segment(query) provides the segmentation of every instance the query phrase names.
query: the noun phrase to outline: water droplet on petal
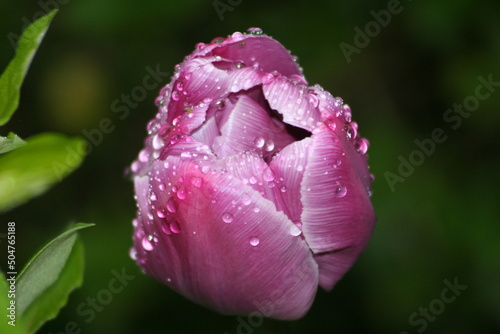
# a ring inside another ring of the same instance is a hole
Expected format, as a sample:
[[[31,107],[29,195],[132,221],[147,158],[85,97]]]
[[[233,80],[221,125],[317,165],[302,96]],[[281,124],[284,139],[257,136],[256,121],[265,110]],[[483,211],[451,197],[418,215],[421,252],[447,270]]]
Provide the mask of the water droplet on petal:
[[[167,202],[166,207],[169,212],[174,213],[176,212],[176,208],[174,200],[171,197]]]
[[[226,212],[222,214],[222,220],[226,223],[231,223],[234,219],[233,215],[227,212]]]
[[[144,162],[148,162],[149,158],[149,156],[148,152],[144,149],[139,152],[139,161]]]
[[[357,147],[358,152],[362,154],[366,154],[367,151],[369,146],[369,141],[367,139],[363,138],[361,138],[358,143],[358,149]]]
[[[262,78],[262,83],[266,85],[272,83],[275,79],[275,77],[270,73],[266,73]]]
[[[257,183],[257,179],[253,176],[249,178],[249,183],[251,184],[255,184]]]
[[[246,193],[244,193],[241,198],[242,203],[245,205],[249,205],[251,203],[251,199],[249,195]]]
[[[137,261],[137,252],[135,248],[133,247],[131,247],[129,251],[129,255],[131,259],[135,261],[136,259]]]
[[[178,101],[179,99],[179,95],[178,91],[173,91],[171,97],[172,95],[172,99],[175,101]]]
[[[339,167],[342,163],[342,160],[340,158],[336,158],[338,159],[335,159],[333,166],[335,168]]]
[[[312,105],[312,106],[316,108],[316,106],[317,108],[319,104],[319,100],[318,97],[314,94],[310,94],[309,97],[309,101]]]
[[[330,130],[335,131],[336,127],[336,122],[330,119],[327,119],[325,122],[325,123],[329,129],[332,129]]]
[[[182,83],[181,81],[177,83],[176,86],[177,90],[181,91],[185,88],[184,87],[183,81]]]
[[[184,186],[183,186],[179,187],[179,188],[177,192],[177,197],[182,200],[186,198],[186,190]]]
[[[196,46],[196,48],[200,51],[204,49],[206,45],[204,44],[206,43],[197,43]]]
[[[225,104],[226,105],[224,100],[218,100],[217,102],[216,100],[216,104],[215,102],[217,110],[221,110],[225,108]]]
[[[287,191],[287,189],[285,185],[283,185],[280,187],[280,191],[283,192],[283,193]]]
[[[341,198],[342,198],[346,195],[347,191],[347,187],[339,183],[338,183],[335,189],[335,193],[336,197]]]
[[[156,212],[158,217],[161,218],[165,218],[165,214],[161,209],[157,209],[157,210]]]
[[[263,147],[265,143],[265,139],[261,137],[257,137],[256,139],[255,137],[254,143],[257,148],[261,148]]]
[[[153,137],[152,144],[152,145],[155,150],[159,150],[163,148],[165,144],[162,138],[157,134]]]
[[[251,246],[255,246],[254,247],[258,245],[259,245],[260,241],[261,240],[257,237],[251,237],[249,241]]]
[[[247,32],[253,35],[262,35],[263,33],[262,29],[256,27],[252,27],[252,28],[247,29]]]
[[[299,236],[302,232],[298,227],[298,226],[294,224],[290,226],[290,234],[293,236]]]
[[[170,223],[170,229],[173,233],[177,234],[181,232],[179,224],[175,221],[174,221]]]
[[[164,192],[166,188],[165,184],[161,183],[160,182],[159,187],[158,185],[160,191],[163,192]]]
[[[198,177],[193,177],[191,180],[191,184],[198,188],[200,188],[202,184],[202,178]]]
[[[276,176],[275,175],[274,171],[269,167],[266,167],[266,168],[263,173],[263,179],[266,181],[270,182],[274,180]]]
[[[162,221],[161,226],[162,231],[166,234],[171,236],[172,232],[170,229],[170,224],[166,221]]]
[[[253,211],[256,213],[260,212],[260,208],[258,207],[254,207]]]
[[[151,235],[147,236],[144,236],[142,240],[142,246],[146,251],[150,251],[154,249],[154,246],[152,242],[151,241],[153,240],[153,236]]]
[[[275,145],[273,141],[272,140],[268,140],[270,141],[267,141],[265,147],[266,145],[265,150],[268,152],[272,151],[274,149]]]

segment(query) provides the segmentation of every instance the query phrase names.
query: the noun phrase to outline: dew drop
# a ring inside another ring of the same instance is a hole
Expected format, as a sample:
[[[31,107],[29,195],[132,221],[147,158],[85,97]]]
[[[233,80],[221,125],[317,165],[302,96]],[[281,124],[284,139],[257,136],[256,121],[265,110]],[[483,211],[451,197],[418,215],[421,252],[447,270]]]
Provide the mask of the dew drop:
[[[261,240],[257,237],[251,237],[249,241],[251,246],[255,246],[254,247],[259,245],[260,241]]]
[[[156,201],[157,199],[157,197],[155,193],[153,193],[155,192],[151,193],[150,198],[151,201]]]
[[[197,43],[196,46],[196,48],[200,51],[204,49],[206,45],[204,44],[206,43]]]
[[[271,140],[270,140],[266,142],[265,149],[268,153],[269,152],[273,150],[275,146],[274,142]]]
[[[330,130],[335,131],[336,127],[336,122],[330,119],[329,119],[325,121],[325,123],[329,129],[332,129]]]
[[[367,151],[369,146],[369,141],[367,139],[363,138],[361,138],[358,143],[358,149],[359,153],[364,154],[366,154]]]
[[[137,252],[135,248],[133,247],[131,247],[129,251],[129,255],[131,259],[135,261],[136,259],[137,261]]]
[[[153,137],[152,144],[152,145],[155,150],[159,150],[163,148],[165,144],[162,138],[157,134]]]
[[[163,192],[165,191],[166,187],[164,183],[160,183],[159,186],[158,185],[160,191]]]
[[[179,98],[179,94],[178,91],[173,91],[172,94],[172,98],[174,101],[178,101],[180,97]]]
[[[170,229],[173,233],[178,234],[181,232],[179,224],[175,221],[174,221],[170,223]]]
[[[248,205],[251,204],[251,199],[249,195],[247,194],[243,194],[242,197],[242,202],[244,205]]]
[[[157,209],[157,210],[156,212],[158,217],[161,218],[165,218],[165,214],[161,209]]]
[[[270,182],[274,180],[276,176],[275,175],[274,171],[269,167],[266,167],[266,168],[263,173],[263,179],[266,181]]]
[[[161,226],[162,231],[166,234],[171,236],[172,232],[170,229],[170,224],[166,221],[162,221]]]
[[[262,29],[256,27],[252,27],[252,28],[247,29],[247,32],[253,35],[262,35],[263,33]]]
[[[346,195],[347,191],[347,187],[339,183],[338,183],[335,189],[335,193],[336,197],[341,198],[342,198]]]
[[[174,200],[171,197],[167,202],[166,207],[169,212],[174,213],[176,212],[176,208]]]
[[[186,198],[186,190],[184,186],[183,186],[179,187],[179,188],[177,192],[177,197],[182,200]]]
[[[183,82],[178,82],[176,85],[177,90],[179,91],[183,91],[184,87],[184,86]]]
[[[257,179],[253,176],[249,178],[249,183],[251,184],[255,184],[257,183]]]
[[[138,161],[134,161],[131,165],[131,170],[133,173],[137,173],[139,171],[140,167],[140,163]]]
[[[144,162],[148,162],[149,158],[149,156],[148,152],[144,149],[139,152],[139,161]]]
[[[233,215],[227,212],[226,212],[222,214],[222,218],[223,222],[227,223],[231,223],[234,219]]]
[[[318,98],[315,94],[310,94],[309,97],[309,101],[312,106],[316,108],[316,106],[317,108],[319,104],[319,100]]]
[[[267,73],[263,76],[262,81],[262,83],[266,85],[272,83],[275,79],[275,78],[271,73]]]
[[[147,235],[149,236],[144,236],[142,240],[142,247],[147,251],[152,251],[154,247],[152,242],[151,241],[153,240],[153,236],[151,235]]]
[[[216,103],[216,106],[217,110],[221,110],[225,108],[225,101],[223,100],[220,100],[216,101],[215,105]]]
[[[285,185],[283,185],[280,187],[280,191],[283,192],[283,193],[287,191],[287,189]]]
[[[255,137],[254,143],[257,148],[261,148],[263,147],[265,143],[265,139],[261,137],[257,137],[256,139]]]
[[[196,188],[200,188],[202,185],[202,178],[198,177],[193,177],[191,180],[191,184],[195,186]]]
[[[260,212],[260,208],[258,207],[254,207],[253,211],[256,213]]]
[[[289,230],[291,235],[294,236],[299,236],[302,232],[297,225],[294,224],[290,226],[290,230]]]
[[[340,165],[341,167],[342,161],[340,158],[336,158],[338,159],[335,159],[333,166],[334,168],[338,168]]]

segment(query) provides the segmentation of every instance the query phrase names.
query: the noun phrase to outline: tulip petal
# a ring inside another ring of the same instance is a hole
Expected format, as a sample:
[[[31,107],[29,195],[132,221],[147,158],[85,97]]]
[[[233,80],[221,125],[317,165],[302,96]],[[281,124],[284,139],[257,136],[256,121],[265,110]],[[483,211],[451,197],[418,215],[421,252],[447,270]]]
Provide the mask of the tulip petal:
[[[283,121],[289,124],[312,132],[312,131],[321,120],[321,114],[314,106],[309,97],[307,86],[295,83],[289,79],[284,77],[275,78],[269,83],[263,83],[263,92],[271,108],[275,110],[283,116]]]
[[[295,140],[283,128],[278,126],[268,113],[257,103],[246,95],[241,95],[238,99],[230,113],[226,113],[227,117],[221,121],[220,127],[221,135],[215,139],[213,148],[217,155],[222,156],[228,156],[248,150],[255,152],[264,156],[270,156]]]
[[[270,164],[270,168],[274,173],[272,182],[276,183],[275,190],[278,195],[276,197],[281,197],[281,208],[296,225],[301,226],[301,217],[303,206],[301,200],[301,185],[306,165],[307,165],[309,155],[308,153],[312,144],[312,138],[306,138],[300,141],[295,142],[286,147],[274,157]]]
[[[236,178],[223,172],[202,173],[192,160],[169,156],[166,161],[171,168],[164,168],[164,162],[156,161],[149,176],[136,179],[136,191],[140,213],[134,244],[137,251],[137,263],[149,274],[196,302],[226,314],[248,314],[257,310],[265,316],[281,319],[295,319],[304,315],[312,303],[318,283],[317,265],[305,242],[289,233],[290,228],[293,224],[282,212],[278,212],[272,202],[265,199],[256,191]],[[150,194],[155,194],[156,202],[161,198],[160,206],[171,201],[175,215],[170,215],[168,210],[161,211],[160,216],[151,211]],[[231,202],[238,200],[241,192],[248,194],[251,204],[237,209]],[[170,189],[161,188],[166,183],[170,184]]]
[[[257,36],[247,35],[244,39],[235,43],[230,43],[217,48],[213,49],[212,54],[221,56],[223,58],[235,61],[240,61],[247,66],[257,67],[264,72],[271,72],[276,71],[285,76],[297,75],[301,75],[300,69],[294,61],[287,50],[277,41],[267,36]]]
[[[353,145],[347,141],[345,134],[339,127],[334,131],[322,124],[312,135],[313,142],[310,149],[308,162],[301,186],[303,209],[302,217],[303,231],[305,238],[311,249],[315,254],[332,253],[319,261],[323,287],[331,287],[352,265],[367,243],[375,221],[373,209],[366,189],[362,180],[364,174],[369,172],[365,157],[355,151]],[[359,175],[358,170],[364,170],[363,175]]]

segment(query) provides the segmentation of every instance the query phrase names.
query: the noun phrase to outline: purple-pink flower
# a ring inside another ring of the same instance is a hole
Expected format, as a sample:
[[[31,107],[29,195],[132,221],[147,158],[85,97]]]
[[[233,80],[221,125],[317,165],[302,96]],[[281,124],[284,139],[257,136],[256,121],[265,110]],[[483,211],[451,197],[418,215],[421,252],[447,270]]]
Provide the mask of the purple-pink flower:
[[[295,319],[303,316],[312,304],[318,285],[328,291],[348,271],[367,243],[373,228],[375,218],[370,199],[373,175],[369,172],[366,153],[369,143],[358,135],[358,126],[352,119],[350,106],[317,85],[309,87],[296,60],[279,42],[265,35],[256,27],[247,32],[216,39],[207,45],[202,43],[176,67],[171,82],[162,89],[156,101],[159,111],[147,127],[148,133],[144,148],[132,165],[138,211],[134,224],[132,257],[145,272],[193,301],[225,314],[249,314],[257,311],[265,316],[280,319]]]

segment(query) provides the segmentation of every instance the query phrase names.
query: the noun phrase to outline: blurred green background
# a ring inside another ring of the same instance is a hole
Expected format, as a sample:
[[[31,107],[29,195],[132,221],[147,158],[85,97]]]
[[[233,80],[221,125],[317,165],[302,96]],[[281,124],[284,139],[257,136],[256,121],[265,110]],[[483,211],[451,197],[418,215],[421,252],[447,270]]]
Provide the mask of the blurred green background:
[[[47,130],[79,135],[99,128],[100,119],[109,118],[115,128],[92,147],[81,168],[46,194],[2,216],[2,225],[11,220],[17,223],[18,262],[25,263],[33,253],[72,220],[98,224],[81,233],[86,247],[86,269],[84,286],[73,293],[57,320],[49,321],[39,333],[73,333],[72,321],[82,333],[297,333],[500,333],[500,219],[498,127],[500,123],[500,89],[498,85],[460,124],[442,119],[447,109],[473,99],[481,76],[500,83],[500,1],[404,1],[397,7],[400,11],[391,15],[389,24],[369,24],[377,13],[388,8],[394,1],[292,1],[280,2],[240,0],[200,1],[65,0],[17,1],[0,0],[0,67],[4,69],[14,52],[8,33],[19,35],[26,20],[33,21],[33,16],[49,10],[56,4],[60,8],[34,60],[22,89],[20,106],[10,123],[1,129],[3,135],[12,130],[24,138]],[[112,112],[112,103],[142,84],[148,66],[173,74],[173,67],[199,43],[255,26],[260,27],[296,54],[310,84],[318,83],[350,104],[362,135],[370,140],[370,165],[376,177],[372,199],[378,219],[372,240],[358,262],[332,292],[319,291],[312,308],[305,318],[288,323],[266,319],[262,325],[243,328],[236,317],[222,316],[189,302],[142,273],[128,256],[135,208],[132,183],[123,173],[142,147],[146,124],[155,114],[154,100],[161,85],[132,107],[127,118]],[[397,174],[402,159],[417,158],[415,140],[429,139],[434,128],[442,128],[447,138],[408,175],[391,187],[386,178],[388,172]],[[134,277],[92,316],[78,311],[93,309],[86,303],[108,287],[114,270]],[[452,303],[438,303],[446,280],[468,286]],[[363,32],[367,24],[372,37],[347,58],[339,45],[345,42],[355,47],[356,26]],[[426,319],[419,311],[431,306],[437,314]],[[214,2],[227,9],[217,12]]]

